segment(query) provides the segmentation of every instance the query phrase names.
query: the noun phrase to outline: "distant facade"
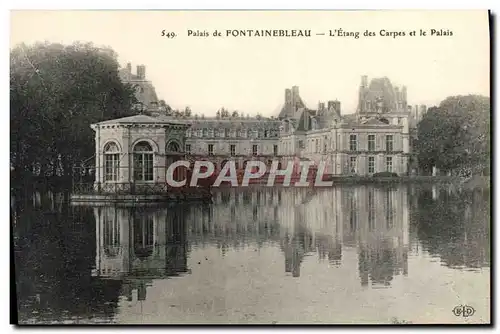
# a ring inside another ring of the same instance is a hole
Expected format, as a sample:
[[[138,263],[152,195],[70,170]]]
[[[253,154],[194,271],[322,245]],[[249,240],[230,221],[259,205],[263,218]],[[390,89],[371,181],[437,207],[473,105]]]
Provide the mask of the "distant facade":
[[[258,117],[256,118],[226,117],[228,118],[215,117],[217,118],[194,119],[192,118],[183,120],[190,126],[186,133],[186,144],[183,151],[188,155],[194,158],[206,158],[214,162],[217,169],[221,168],[225,161],[231,160],[235,162],[237,168],[243,168],[247,160],[259,160],[267,164],[278,157],[279,131],[280,122],[276,119]]]
[[[322,160],[326,166],[326,173],[336,175],[356,175],[367,176],[382,172],[389,172],[404,175],[409,172],[409,159],[411,155],[410,140],[410,126],[416,124],[415,111],[407,105],[407,87],[393,87],[388,78],[374,78],[368,85],[368,78],[363,75],[359,89],[358,107],[354,114],[342,115],[340,102],[335,100],[325,104],[320,102],[316,110],[309,109],[303,104],[297,87],[285,91],[285,103],[280,114],[281,123],[279,151],[284,160],[300,159],[313,161],[317,164]]]

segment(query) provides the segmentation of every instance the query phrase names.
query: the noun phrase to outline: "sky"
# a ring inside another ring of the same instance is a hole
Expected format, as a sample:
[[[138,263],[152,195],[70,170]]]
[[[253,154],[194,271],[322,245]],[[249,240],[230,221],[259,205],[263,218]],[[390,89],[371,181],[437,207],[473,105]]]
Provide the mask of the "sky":
[[[299,86],[301,97],[309,108],[315,109],[319,101],[340,100],[343,115],[355,112],[358,90],[362,74],[370,78],[387,76],[395,86],[407,85],[409,105],[424,104],[431,106],[452,95],[477,94],[489,96],[489,29],[487,11],[129,11],[11,11],[11,47],[23,42],[29,44],[39,41],[45,41],[69,44],[80,41],[111,47],[118,53],[120,65],[124,68],[129,61],[135,73],[136,65],[145,64],[147,79],[151,80],[159,97],[175,108],[191,107],[193,113],[213,115],[222,107],[252,115],[259,113],[265,116],[275,116],[284,100],[284,90],[292,86]],[[311,30],[312,37],[225,37],[226,30],[242,30],[283,29]],[[223,37],[206,37],[188,36],[188,30],[207,31],[211,36],[214,30],[223,31]],[[330,29],[361,33],[359,38],[330,36]],[[453,36],[430,36],[430,29],[451,31]],[[380,30],[391,32],[405,32],[405,37],[381,36]],[[175,39],[162,36],[162,31],[176,33]],[[374,32],[377,36],[363,37],[365,29]],[[427,32],[426,36],[419,36],[420,29]],[[417,31],[417,36],[409,36],[409,31]]]

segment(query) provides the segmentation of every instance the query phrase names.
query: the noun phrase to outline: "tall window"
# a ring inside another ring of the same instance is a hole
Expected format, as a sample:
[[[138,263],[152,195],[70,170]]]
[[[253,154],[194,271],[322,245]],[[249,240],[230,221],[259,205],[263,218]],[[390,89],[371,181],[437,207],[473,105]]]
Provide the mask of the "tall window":
[[[202,135],[203,137],[207,137],[208,135],[208,129],[204,128],[202,130]]]
[[[119,148],[115,143],[111,142],[106,145],[104,149],[105,169],[105,181],[117,181],[119,173]]]
[[[350,135],[350,139],[349,144],[351,152],[352,151],[357,151],[357,136],[355,135]]]
[[[190,144],[186,144],[185,146],[185,150],[186,154],[191,154],[191,146]]]
[[[386,135],[386,151],[388,152],[392,152],[393,150],[393,135]]]
[[[227,128],[225,129],[224,130],[224,137],[229,137],[230,135],[230,130],[231,129]]]
[[[145,142],[140,142],[135,145],[133,150],[134,164],[134,180],[139,181],[153,181],[153,150],[149,143]]]
[[[392,172],[393,168],[393,162],[392,157],[386,157],[386,171],[388,172]]]
[[[278,145],[273,145],[273,152],[276,157],[278,154]]]
[[[208,153],[209,155],[213,155],[214,153],[214,146],[213,144],[209,144],[208,147]]]
[[[352,173],[356,173],[356,157],[350,157],[349,171]]]
[[[371,174],[375,173],[375,157],[368,157],[368,173]]]
[[[258,155],[258,145],[253,145],[252,148],[252,153],[254,156]]]
[[[374,151],[375,149],[375,135],[368,135],[368,150],[370,151]]]
[[[230,154],[231,156],[235,156],[235,151],[236,145],[230,145]]]

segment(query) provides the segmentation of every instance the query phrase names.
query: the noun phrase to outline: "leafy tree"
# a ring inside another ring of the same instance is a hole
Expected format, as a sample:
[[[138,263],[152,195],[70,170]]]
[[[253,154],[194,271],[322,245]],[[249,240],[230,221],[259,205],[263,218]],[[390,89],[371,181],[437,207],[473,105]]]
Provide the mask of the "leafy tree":
[[[28,46],[22,43],[10,51],[10,88],[11,166],[14,171],[13,183],[18,186],[21,180],[28,182],[35,175],[46,177],[71,176],[72,167],[95,154],[94,133],[89,124],[105,120],[132,115],[131,106],[137,103],[134,94],[134,89],[120,80],[118,73],[119,67],[114,50],[95,47],[91,44],[76,43],[72,45],[39,43]]]
[[[171,115],[172,113],[172,109],[164,100],[160,100],[159,103],[160,108],[168,115]]]
[[[225,109],[223,106],[220,111],[221,117],[224,118],[228,118],[229,116],[229,110]]]
[[[466,96],[457,96],[449,97],[440,103],[439,107],[434,107],[429,109],[417,127],[418,139],[415,144],[420,167],[428,171],[434,166],[445,171],[458,171],[464,168],[472,169],[476,173],[481,173],[488,168],[490,161],[490,99],[483,96],[470,95]]]

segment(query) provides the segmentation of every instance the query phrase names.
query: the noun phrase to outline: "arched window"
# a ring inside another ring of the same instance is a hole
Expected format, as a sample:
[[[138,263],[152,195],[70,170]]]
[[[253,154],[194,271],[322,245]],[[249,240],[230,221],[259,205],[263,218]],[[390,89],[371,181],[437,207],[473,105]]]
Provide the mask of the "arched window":
[[[168,152],[180,152],[180,148],[178,143],[174,141],[173,141],[169,143],[167,149]]]
[[[134,161],[134,180],[139,181],[153,181],[153,150],[150,144],[144,141],[136,144],[133,151]]]
[[[119,149],[115,142],[110,142],[105,145],[104,150],[104,155],[105,181],[117,181],[119,173]]]

